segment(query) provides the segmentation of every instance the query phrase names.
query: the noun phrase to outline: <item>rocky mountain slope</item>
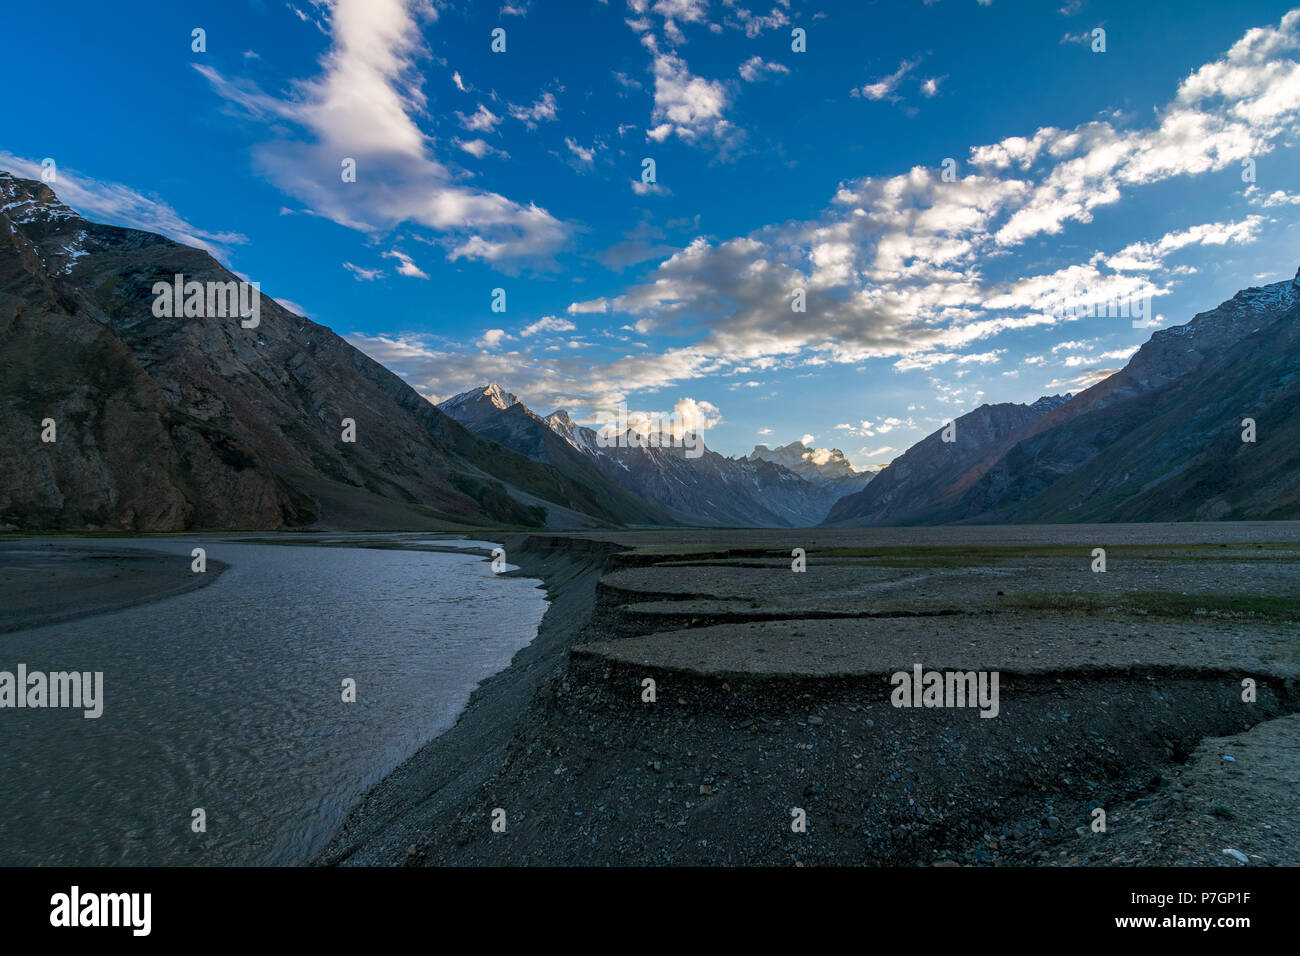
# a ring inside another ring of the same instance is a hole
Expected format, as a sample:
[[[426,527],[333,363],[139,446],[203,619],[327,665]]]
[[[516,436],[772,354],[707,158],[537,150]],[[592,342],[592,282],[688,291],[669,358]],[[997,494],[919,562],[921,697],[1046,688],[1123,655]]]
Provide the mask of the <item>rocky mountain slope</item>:
[[[162,530],[217,528],[266,529],[317,524],[330,527],[415,528],[479,524],[540,525],[552,514],[615,523],[622,517],[589,488],[570,482],[561,472],[480,438],[443,414],[396,376],[324,328],[260,295],[258,326],[246,329],[239,314],[212,318],[155,316],[155,284],[177,276],[207,284],[240,281],[206,253],[149,233],[88,222],[59,201],[48,185],[0,172],[0,432],[0,528]],[[343,441],[345,418],[355,421],[355,442]]]
[[[510,393],[493,384],[484,388],[469,390],[441,403],[438,408],[477,434],[526,456],[533,461],[552,466],[574,487],[584,489],[590,500],[601,502],[606,512],[617,516],[621,523],[640,525],[670,525],[677,523],[666,512],[631,492],[593,465],[592,461]]]
[[[837,498],[858,492],[879,472],[875,468],[857,472],[844,456],[841,450],[808,447],[801,441],[795,441],[785,445],[770,449],[765,445],[757,445],[747,457],[751,460],[766,460],[780,465],[809,481],[833,492]]]
[[[1294,279],[1247,289],[1183,325],[1157,331],[1119,372],[1042,414],[1029,413],[1034,406],[985,406],[957,420],[957,443],[942,445],[939,431],[918,443],[859,494],[842,500],[828,517],[828,523],[850,526],[873,524],[932,524],[957,521],[1086,522],[1300,518],[1300,271]],[[1244,419],[1256,422],[1256,441],[1243,441]]]
[[[1300,278],[1299,271],[1294,280],[1248,289],[1181,326],[1158,331],[1122,371],[1076,397],[1082,409],[1018,443],[969,490],[955,516],[962,518],[984,515],[986,520],[1063,521],[1149,521],[1300,518]],[[1243,441],[1243,419],[1256,421],[1256,441]]]
[[[563,408],[541,419],[497,385],[488,385],[446,400],[440,408],[480,434],[500,442],[539,461],[562,460],[554,447],[556,438],[589,468],[682,524],[693,525],[752,527],[797,527],[817,524],[839,496],[834,487],[812,482],[771,461],[727,458],[705,448],[701,457],[690,458],[681,447],[603,447],[595,430],[576,423]],[[547,426],[546,433],[534,427],[539,420]]]
[[[1029,405],[1013,403],[983,405],[955,420],[952,443],[943,441],[943,429],[933,432],[897,458],[861,491],[838,500],[826,518],[827,525],[856,526],[929,523],[936,520],[934,516],[951,507],[1019,438],[1029,433],[1034,425],[1069,402],[1070,395],[1044,397]]]

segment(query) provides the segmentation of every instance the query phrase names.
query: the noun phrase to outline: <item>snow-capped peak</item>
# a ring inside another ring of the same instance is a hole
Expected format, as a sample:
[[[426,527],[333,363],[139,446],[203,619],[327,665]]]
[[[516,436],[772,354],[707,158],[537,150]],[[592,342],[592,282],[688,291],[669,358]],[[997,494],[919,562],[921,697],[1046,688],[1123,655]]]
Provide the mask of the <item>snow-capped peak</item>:
[[[748,457],[751,460],[764,460],[780,464],[803,477],[838,478],[853,476],[858,472],[847,460],[840,449],[826,448],[810,448],[798,440],[772,449],[764,445],[757,445]]]
[[[519,399],[514,395],[504,390],[497,383],[492,383],[486,386],[477,387],[458,394],[440,403],[439,407],[445,410],[458,407],[477,400],[486,400],[499,409],[503,410],[519,403]]]
[[[1071,392],[1063,395],[1059,394],[1048,396],[1042,396],[1032,403],[1029,407],[1042,413],[1045,414],[1063,405],[1073,397]]]
[[[576,423],[565,409],[559,409],[543,419],[544,423],[578,450],[594,454],[602,454],[603,450],[599,444],[596,431]]]
[[[4,213],[13,223],[29,223],[79,219],[76,213],[57,198],[48,185],[32,180],[21,179],[4,170],[0,170],[0,213]]]

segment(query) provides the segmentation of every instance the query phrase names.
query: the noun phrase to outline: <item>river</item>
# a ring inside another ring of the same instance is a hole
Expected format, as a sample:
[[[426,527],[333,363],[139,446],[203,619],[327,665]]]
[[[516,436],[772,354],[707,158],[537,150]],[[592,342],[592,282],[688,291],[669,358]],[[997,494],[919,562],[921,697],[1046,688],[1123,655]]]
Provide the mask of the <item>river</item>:
[[[189,564],[193,546],[230,566],[209,585],[162,601],[64,623],[0,634],[0,669],[103,671],[104,712],[88,720],[76,709],[0,711],[0,864],[91,865],[291,865],[309,861],[364,792],[431,738],[452,726],[478,682],[506,667],[514,654],[532,640],[547,604],[538,580],[495,575],[482,555],[415,550],[254,543],[223,538],[58,539],[58,544],[76,547],[162,550]],[[343,683],[356,681],[356,702],[343,702]],[[194,832],[195,809],[202,809],[207,831]]]

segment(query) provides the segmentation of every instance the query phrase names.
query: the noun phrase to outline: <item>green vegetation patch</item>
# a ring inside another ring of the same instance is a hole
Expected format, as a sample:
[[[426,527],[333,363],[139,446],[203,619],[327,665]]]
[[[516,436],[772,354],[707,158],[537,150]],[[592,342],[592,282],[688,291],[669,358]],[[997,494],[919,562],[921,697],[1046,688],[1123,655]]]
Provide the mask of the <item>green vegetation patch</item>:
[[[1120,613],[1185,618],[1212,617],[1245,618],[1281,621],[1300,621],[1300,598],[1254,595],[1187,594],[1161,591],[1136,591],[1114,594],[1063,592],[1029,592],[998,597],[999,607],[1084,615],[1100,615]]]
[[[808,560],[831,560],[841,564],[911,568],[953,568],[987,566],[1010,560],[1041,559],[1072,559],[1090,560],[1091,549],[1097,544],[1063,544],[1057,545],[926,546],[858,547],[815,549],[809,551]],[[1293,542],[1231,543],[1117,545],[1105,546],[1109,561],[1121,557],[1143,560],[1176,561],[1300,561],[1300,546]]]

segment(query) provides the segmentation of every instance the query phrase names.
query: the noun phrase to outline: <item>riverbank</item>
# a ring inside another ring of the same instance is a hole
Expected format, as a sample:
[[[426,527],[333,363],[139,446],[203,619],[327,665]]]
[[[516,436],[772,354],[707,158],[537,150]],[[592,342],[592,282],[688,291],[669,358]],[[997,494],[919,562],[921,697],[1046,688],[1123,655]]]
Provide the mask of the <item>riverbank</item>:
[[[1050,864],[1142,862],[1142,854],[1117,849],[1147,800],[1180,775],[1208,737],[1234,738],[1253,729],[1251,772],[1223,783],[1239,794],[1294,767],[1297,753],[1267,727],[1295,711],[1300,670],[1300,526],[1290,524],[909,530],[856,532],[652,532],[572,536],[506,535],[509,560],[545,582],[551,605],[534,642],[476,691],[460,721],[372,790],[318,860],[322,863],[410,865],[617,864]],[[970,708],[895,708],[889,675],[917,663],[927,668],[999,672],[1000,713],[990,720]],[[1248,863],[1298,863],[1294,834],[1269,819],[1284,809],[1295,817],[1294,797],[1237,801],[1255,807],[1212,835],[1171,818],[1168,828],[1237,849],[1267,830],[1269,851]],[[1219,846],[1189,846],[1174,862],[1241,864]],[[1092,572],[1091,546],[1108,545],[1108,571]],[[1124,830],[1092,833],[1099,806]],[[807,549],[807,571],[791,572],[793,546]],[[1255,682],[1254,700],[1241,699],[1245,679]],[[645,700],[645,679],[655,681],[655,701]],[[791,830],[801,810],[807,831]]]
[[[379,864],[405,861],[408,848],[421,841],[442,816],[456,813],[508,759],[514,742],[536,718],[538,707],[545,708],[543,691],[562,673],[572,641],[593,615],[596,583],[620,548],[614,544],[538,536],[494,535],[504,546],[517,576],[542,579],[550,604],[533,641],[516,655],[509,667],[480,683],[454,727],[430,742],[373,788],[349,817],[316,862],[326,864]]]
[[[193,572],[190,558],[128,548],[110,553],[65,545],[56,540],[0,540],[0,593],[6,596],[0,604],[0,634],[68,621],[155,602],[214,583],[228,565],[215,559],[207,561],[205,573]]]

